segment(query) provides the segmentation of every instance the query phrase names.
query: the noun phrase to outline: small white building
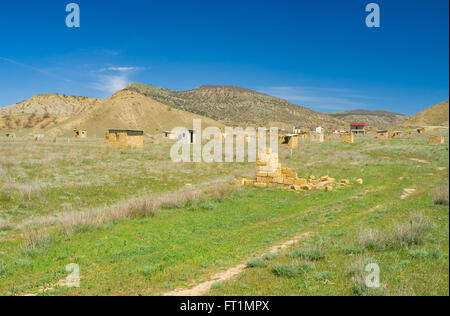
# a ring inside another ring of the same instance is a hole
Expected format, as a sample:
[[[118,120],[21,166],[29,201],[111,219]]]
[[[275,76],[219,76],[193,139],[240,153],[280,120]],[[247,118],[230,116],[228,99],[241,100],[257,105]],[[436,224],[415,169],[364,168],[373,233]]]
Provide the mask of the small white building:
[[[196,134],[194,130],[189,130],[185,131],[164,131],[163,133],[165,137],[171,140],[176,140],[180,142],[189,143],[193,144],[196,143]]]
[[[165,137],[171,140],[177,140],[178,138],[178,137],[177,133],[176,133],[172,131],[164,131],[163,133]]]
[[[300,127],[294,126],[293,131],[294,134],[300,134],[302,133],[302,129]]]
[[[311,134],[312,133],[322,134],[324,131],[324,129],[320,126],[316,127],[312,127],[310,130]]]

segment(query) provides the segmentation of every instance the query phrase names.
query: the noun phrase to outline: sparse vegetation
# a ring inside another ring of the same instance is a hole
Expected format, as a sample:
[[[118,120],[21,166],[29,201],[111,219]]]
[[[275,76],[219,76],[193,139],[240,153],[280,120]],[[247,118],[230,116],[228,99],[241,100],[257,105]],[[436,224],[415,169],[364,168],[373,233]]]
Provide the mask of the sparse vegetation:
[[[283,165],[293,168],[303,177],[328,175],[353,181],[364,177],[364,185],[350,185],[330,192],[314,191],[295,192],[273,189],[242,188],[229,184],[234,176],[253,178],[255,164],[174,164],[167,159],[170,144],[147,144],[143,150],[110,150],[100,139],[88,139],[84,142],[74,142],[59,138],[56,143],[45,141],[38,143],[19,137],[13,141],[0,139],[0,185],[4,190],[0,197],[0,255],[2,266],[0,276],[0,295],[37,293],[38,289],[56,283],[67,275],[63,267],[70,263],[80,264],[83,276],[80,288],[61,288],[45,295],[158,295],[180,288],[188,288],[209,279],[212,275],[248,262],[250,266],[237,277],[222,281],[205,294],[222,295],[444,295],[448,292],[448,207],[435,201],[433,189],[448,181],[448,145],[429,147],[424,137],[379,142],[370,137],[359,137],[353,145],[342,144],[333,139],[322,144],[304,143],[301,150],[290,152],[282,148]],[[363,269],[348,275],[351,265],[371,257],[381,268],[381,289],[366,289],[364,281],[367,272]],[[297,236],[304,236],[287,248],[272,249]],[[404,188],[416,187],[416,193],[400,200]],[[409,158],[427,160],[427,165]]]
[[[430,221],[421,214],[410,216],[409,222],[398,224],[391,232],[382,232],[372,229],[365,230],[360,233],[359,240],[359,246],[362,248],[373,251],[382,250],[388,247],[395,248],[399,248],[407,246],[422,244],[431,227]]]

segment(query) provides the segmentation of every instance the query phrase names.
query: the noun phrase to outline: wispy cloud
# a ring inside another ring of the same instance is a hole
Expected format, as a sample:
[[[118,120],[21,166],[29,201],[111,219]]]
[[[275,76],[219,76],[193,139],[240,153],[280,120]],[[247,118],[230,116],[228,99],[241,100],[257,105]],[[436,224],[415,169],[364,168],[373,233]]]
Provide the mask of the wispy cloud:
[[[128,72],[142,70],[151,69],[148,67],[108,67],[106,68],[102,68],[96,71],[97,72],[118,71],[116,72]]]
[[[20,62],[12,59],[0,56],[0,60],[1,60],[19,67],[31,70],[38,73],[60,80],[67,81],[65,82],[70,82],[70,80],[64,77],[42,68],[37,67]]]
[[[141,67],[119,66],[113,66],[109,67],[103,68],[93,71],[95,79],[95,81],[93,85],[95,89],[109,94],[113,94],[118,91],[124,89],[131,81],[131,77],[138,71],[151,69],[148,67]]]
[[[350,89],[327,87],[299,86],[273,86],[259,89],[259,91],[291,102],[300,105],[305,106],[314,110],[330,112],[333,111],[337,111],[367,108],[368,104],[367,103],[371,97],[367,95],[362,94],[358,91]]]

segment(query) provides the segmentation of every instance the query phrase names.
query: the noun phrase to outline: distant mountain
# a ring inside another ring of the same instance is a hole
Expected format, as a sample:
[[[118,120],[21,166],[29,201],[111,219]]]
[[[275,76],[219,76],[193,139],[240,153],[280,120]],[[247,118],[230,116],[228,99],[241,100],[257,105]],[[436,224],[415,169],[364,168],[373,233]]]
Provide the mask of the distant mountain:
[[[171,130],[176,127],[181,127],[192,128],[193,119],[202,119],[202,127],[215,126],[222,127],[221,124],[211,119],[173,108],[133,91],[123,90],[118,92],[103,102],[98,103],[94,108],[83,112],[77,115],[70,117],[65,121],[46,130],[46,133],[52,135],[70,135],[75,128],[86,130],[90,136],[102,137],[108,129],[134,129],[143,130],[147,134],[157,134],[161,133],[165,130]]]
[[[174,91],[149,85],[133,83],[126,88],[145,95],[162,103],[178,109],[205,116],[211,118],[224,124],[233,126],[240,125],[252,125],[285,127],[290,130],[294,125],[304,127],[308,127],[321,125],[328,128],[345,127],[346,123],[329,115],[313,111],[304,107],[296,105],[284,100],[254,91],[242,88],[230,86],[204,86],[188,91]]]
[[[348,123],[364,123],[371,127],[382,128],[386,128],[398,125],[404,122],[408,117],[404,115],[392,112],[379,110],[380,111],[358,110],[354,110],[350,111],[344,111],[340,112],[328,113],[332,116],[336,118],[344,121]]]
[[[411,127],[432,126],[449,126],[449,102],[448,100],[441,103],[435,105],[407,119],[402,125]]]

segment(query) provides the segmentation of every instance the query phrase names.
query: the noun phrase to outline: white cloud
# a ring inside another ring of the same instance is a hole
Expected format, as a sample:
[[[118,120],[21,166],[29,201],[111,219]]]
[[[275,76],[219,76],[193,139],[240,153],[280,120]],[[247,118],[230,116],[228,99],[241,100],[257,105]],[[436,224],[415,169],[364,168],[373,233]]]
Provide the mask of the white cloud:
[[[124,89],[128,85],[129,81],[127,77],[123,75],[117,75],[115,76],[99,76],[97,80],[94,84],[94,88],[100,91],[110,94],[110,95],[115,93],[120,90]]]
[[[134,71],[150,69],[151,68],[145,67],[106,67],[108,68],[103,68],[96,71],[97,72],[108,72],[106,71],[115,72],[130,72]]]
[[[99,74],[95,75],[96,79],[94,83],[94,88],[98,90],[106,93],[110,95],[115,93],[120,90],[125,89],[131,81],[131,75],[140,70],[151,69],[147,67],[136,67],[114,66],[111,67],[103,68],[93,72],[96,73],[102,73],[101,75]]]

